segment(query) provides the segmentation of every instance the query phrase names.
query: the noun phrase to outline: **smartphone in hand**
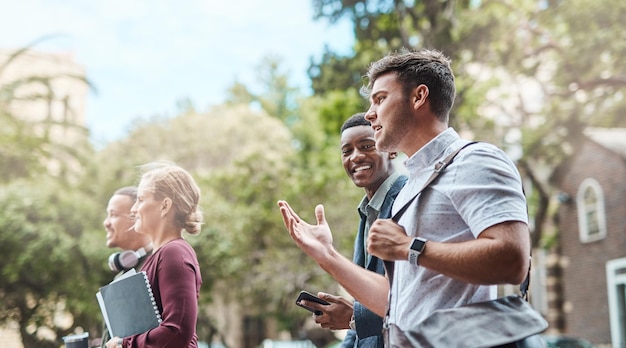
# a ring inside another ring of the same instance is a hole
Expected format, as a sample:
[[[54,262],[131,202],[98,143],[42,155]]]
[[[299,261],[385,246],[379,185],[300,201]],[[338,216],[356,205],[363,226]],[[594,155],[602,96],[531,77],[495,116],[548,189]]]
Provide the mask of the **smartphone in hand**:
[[[300,301],[303,300],[314,302],[324,305],[330,305],[330,303],[306,291],[301,291],[299,295],[296,300],[296,305],[297,305],[308,310],[313,313],[317,315],[322,315],[322,312],[318,310],[300,304]]]

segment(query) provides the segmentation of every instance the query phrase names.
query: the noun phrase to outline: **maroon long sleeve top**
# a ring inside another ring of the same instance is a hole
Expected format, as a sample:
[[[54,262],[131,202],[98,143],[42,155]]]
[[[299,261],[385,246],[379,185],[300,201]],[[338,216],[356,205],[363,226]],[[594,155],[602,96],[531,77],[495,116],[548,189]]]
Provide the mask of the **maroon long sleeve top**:
[[[196,331],[199,292],[202,281],[197,257],[192,247],[184,239],[177,239],[167,243],[154,252],[146,261],[140,270],[146,272],[159,310],[163,320],[159,326],[144,333],[124,338],[123,347],[149,348],[154,347],[164,348],[168,347],[179,348],[185,347],[196,348],[198,339]]]

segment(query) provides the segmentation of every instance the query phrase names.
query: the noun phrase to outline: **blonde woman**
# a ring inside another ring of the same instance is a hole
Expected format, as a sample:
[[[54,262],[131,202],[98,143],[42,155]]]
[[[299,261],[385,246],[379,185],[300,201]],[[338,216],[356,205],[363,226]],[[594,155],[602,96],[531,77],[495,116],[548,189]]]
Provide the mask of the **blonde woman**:
[[[202,214],[199,208],[200,190],[191,175],[182,168],[171,163],[155,162],[142,167],[143,171],[138,188],[137,200],[130,210],[135,219],[134,231],[151,236],[154,248],[153,252],[141,268],[147,275],[163,320],[159,326],[144,333],[123,338],[115,337],[107,342],[107,348],[128,347],[177,347],[197,347],[196,324],[199,292],[202,281],[198,262],[194,250],[183,238],[182,234],[184,230],[191,234],[196,234],[200,232],[202,220]]]

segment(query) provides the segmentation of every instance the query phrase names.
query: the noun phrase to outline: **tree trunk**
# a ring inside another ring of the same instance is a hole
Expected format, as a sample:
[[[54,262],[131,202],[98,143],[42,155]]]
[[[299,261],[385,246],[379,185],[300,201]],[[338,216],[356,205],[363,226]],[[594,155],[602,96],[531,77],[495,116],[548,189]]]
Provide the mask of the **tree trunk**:
[[[548,301],[547,302],[548,308],[546,318],[549,324],[548,332],[556,334],[559,334],[563,332],[565,328],[565,321],[563,309],[564,296],[563,296],[562,273],[560,246],[560,242],[557,241],[557,245],[549,249],[545,265],[547,278],[546,291]]]

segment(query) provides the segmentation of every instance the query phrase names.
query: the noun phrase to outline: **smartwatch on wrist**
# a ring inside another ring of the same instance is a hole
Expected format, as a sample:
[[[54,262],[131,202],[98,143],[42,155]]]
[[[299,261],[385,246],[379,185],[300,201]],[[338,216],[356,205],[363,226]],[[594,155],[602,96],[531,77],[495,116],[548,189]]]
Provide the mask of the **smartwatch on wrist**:
[[[414,238],[409,248],[408,259],[409,263],[413,265],[419,266],[418,259],[420,255],[424,250],[427,241],[428,240],[420,237],[415,237],[417,238]]]

